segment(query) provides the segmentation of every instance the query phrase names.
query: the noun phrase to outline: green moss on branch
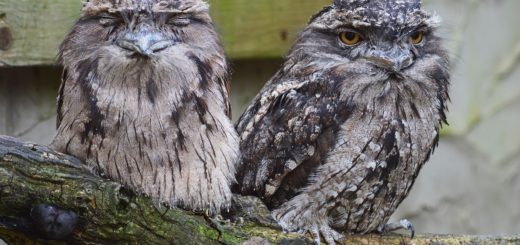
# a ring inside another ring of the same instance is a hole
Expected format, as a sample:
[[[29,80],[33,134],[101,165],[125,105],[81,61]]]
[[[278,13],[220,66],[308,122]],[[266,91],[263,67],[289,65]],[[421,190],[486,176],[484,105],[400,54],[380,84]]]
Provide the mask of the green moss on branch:
[[[270,217],[269,212],[257,199],[244,197],[235,198],[239,217],[234,224],[218,224],[200,215],[178,209],[173,209],[156,205],[149,199],[127,190],[117,183],[92,175],[76,158],[55,152],[46,147],[24,142],[8,137],[0,136],[0,238],[10,244],[64,244],[64,242],[38,240],[32,232],[19,228],[13,231],[14,224],[20,225],[28,222],[28,214],[33,206],[39,204],[51,204],[77,213],[81,219],[74,233],[66,242],[77,244],[135,244],[139,243],[154,244],[240,244],[248,241],[248,244],[265,244],[258,241],[268,241],[273,244],[308,244],[310,240],[297,234],[282,233]],[[386,236],[369,235],[365,236],[348,236],[346,244],[382,244],[389,245],[398,244],[435,245],[446,244],[520,244],[520,238],[452,236],[419,236],[412,241],[408,238],[398,235]]]

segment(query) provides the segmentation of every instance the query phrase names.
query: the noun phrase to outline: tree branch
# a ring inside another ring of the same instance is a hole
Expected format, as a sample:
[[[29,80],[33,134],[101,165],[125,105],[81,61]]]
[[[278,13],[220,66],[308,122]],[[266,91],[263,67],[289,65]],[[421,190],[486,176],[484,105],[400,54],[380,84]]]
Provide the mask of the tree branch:
[[[31,208],[38,204],[51,204],[77,213],[80,218],[79,226],[68,241],[78,243],[103,243],[107,244],[143,241],[152,244],[176,243],[183,244],[238,244],[253,236],[265,235],[273,242],[279,242],[284,239],[296,239],[296,235],[283,234],[272,228],[257,226],[258,219],[246,219],[240,224],[214,224],[203,216],[180,210],[157,205],[148,198],[135,194],[112,181],[95,176],[82,166],[80,161],[73,157],[61,154],[43,146],[21,142],[13,138],[0,136],[0,214],[1,220],[18,220],[22,217],[28,219]],[[20,233],[9,232],[7,222],[0,222],[0,229],[4,228],[0,235],[7,240],[18,239]]]
[[[51,204],[61,208],[73,211],[79,215],[79,223],[73,234],[65,241],[69,243],[90,244],[141,243],[156,244],[239,244],[248,241],[250,245],[268,241],[275,244],[308,244],[310,240],[299,235],[280,232],[275,223],[270,218],[269,211],[255,198],[237,197],[235,201],[238,207],[237,219],[233,224],[213,221],[208,218],[190,212],[157,205],[148,198],[138,195],[124,188],[120,184],[93,175],[76,158],[58,153],[46,147],[30,143],[25,143],[10,137],[0,136],[0,238],[11,244],[26,242],[52,244],[63,244],[63,242],[42,240],[35,235],[31,225],[30,210],[37,204]],[[414,244],[480,244],[484,242],[507,244],[516,244],[520,242],[520,238],[498,238],[421,236],[414,239]],[[385,236],[369,235],[367,236],[349,236],[347,244],[411,244],[409,239],[399,235]]]

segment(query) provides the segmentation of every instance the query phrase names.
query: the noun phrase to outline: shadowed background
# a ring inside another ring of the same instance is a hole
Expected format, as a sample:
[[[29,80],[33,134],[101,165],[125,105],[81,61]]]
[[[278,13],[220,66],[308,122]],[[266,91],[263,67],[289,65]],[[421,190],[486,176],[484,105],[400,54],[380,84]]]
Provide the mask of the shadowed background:
[[[425,0],[426,9],[439,14],[444,19],[442,32],[451,53],[453,70],[452,88],[449,118],[450,126],[444,129],[440,145],[430,161],[423,169],[410,195],[394,215],[392,219],[409,218],[420,233],[489,234],[518,234],[520,230],[520,34],[518,26],[520,22],[520,0]],[[59,85],[61,68],[53,66],[59,44],[78,16],[81,5],[80,0],[0,0],[0,133],[40,143],[46,144],[52,139],[55,129],[55,99]],[[235,119],[239,116],[264,83],[275,73],[294,39],[311,15],[332,0],[212,0],[212,14],[223,39],[233,72],[232,99]]]

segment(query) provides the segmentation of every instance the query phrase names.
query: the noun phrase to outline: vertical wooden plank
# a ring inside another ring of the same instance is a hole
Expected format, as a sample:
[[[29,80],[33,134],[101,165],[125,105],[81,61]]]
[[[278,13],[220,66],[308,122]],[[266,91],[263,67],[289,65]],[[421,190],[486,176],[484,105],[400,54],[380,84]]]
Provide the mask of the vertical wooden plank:
[[[4,77],[4,72],[7,68],[0,68],[0,135],[5,134],[7,134],[6,124],[7,122],[7,112],[6,93],[6,87],[7,83],[5,78]]]
[[[59,43],[64,37],[78,15],[81,7],[81,1],[73,0],[62,1],[56,0],[0,0],[0,14],[4,12],[2,20],[11,30],[13,37],[11,48],[5,51],[0,51],[0,65],[3,61],[6,65],[41,64],[54,64]]]
[[[56,67],[14,67],[10,68],[0,68],[0,135],[4,134],[44,144],[49,143],[55,132],[56,104],[56,97],[60,78],[60,69]]]
[[[234,58],[269,58],[282,56],[286,53],[301,30],[313,14],[332,2],[332,0],[272,0],[268,1],[264,0],[212,0],[212,15],[216,23],[223,38],[228,55]]]

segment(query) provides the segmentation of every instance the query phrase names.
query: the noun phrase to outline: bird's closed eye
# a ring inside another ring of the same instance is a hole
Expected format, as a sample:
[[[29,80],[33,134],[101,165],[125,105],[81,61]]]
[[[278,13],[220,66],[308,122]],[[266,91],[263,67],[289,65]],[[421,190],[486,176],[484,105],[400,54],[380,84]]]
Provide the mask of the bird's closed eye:
[[[341,42],[349,46],[353,46],[359,43],[363,40],[360,34],[356,32],[352,31],[343,31],[345,32],[341,32],[339,36]]]
[[[118,24],[122,22],[123,21],[121,17],[111,14],[101,14],[99,17],[99,23],[104,26],[110,26]]]
[[[187,26],[191,21],[189,17],[187,16],[179,15],[175,15],[168,20],[167,24],[178,26]]]

